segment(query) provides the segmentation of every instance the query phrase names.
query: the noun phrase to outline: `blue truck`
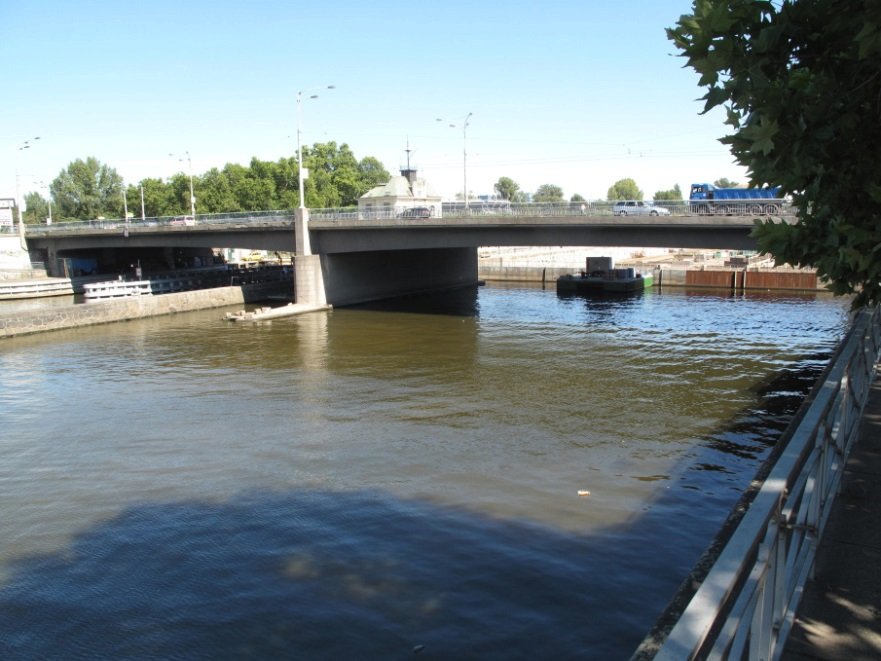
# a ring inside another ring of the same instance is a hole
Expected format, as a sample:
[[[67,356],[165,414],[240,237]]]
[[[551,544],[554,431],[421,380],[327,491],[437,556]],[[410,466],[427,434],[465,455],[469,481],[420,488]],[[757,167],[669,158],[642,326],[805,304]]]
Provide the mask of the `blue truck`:
[[[779,187],[753,188],[721,188],[705,183],[691,184],[690,202],[691,212],[697,214],[734,214],[738,215],[749,214],[774,215],[779,213],[784,203]]]

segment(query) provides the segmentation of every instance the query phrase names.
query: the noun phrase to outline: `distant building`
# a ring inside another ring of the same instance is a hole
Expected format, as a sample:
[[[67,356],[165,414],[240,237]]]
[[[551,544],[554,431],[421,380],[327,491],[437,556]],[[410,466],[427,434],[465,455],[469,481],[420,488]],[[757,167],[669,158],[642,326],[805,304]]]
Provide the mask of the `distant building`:
[[[373,188],[358,199],[359,216],[364,218],[375,217],[385,218],[413,214],[415,210],[428,210],[425,215],[436,217],[442,217],[441,196],[436,194],[426,180],[417,176],[416,168],[401,168],[401,175],[392,177],[388,183]],[[415,213],[418,218],[423,213]]]

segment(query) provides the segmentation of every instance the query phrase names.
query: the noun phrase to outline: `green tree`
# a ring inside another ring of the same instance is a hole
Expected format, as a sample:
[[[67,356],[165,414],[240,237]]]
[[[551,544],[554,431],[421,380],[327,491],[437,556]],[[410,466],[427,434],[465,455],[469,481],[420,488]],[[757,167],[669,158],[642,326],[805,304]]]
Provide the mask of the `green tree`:
[[[643,193],[632,178],[626,178],[617,181],[608,189],[607,196],[607,201],[628,200],[642,200]]]
[[[57,214],[60,219],[92,219],[100,216],[115,217],[122,217],[122,179],[113,168],[100,163],[95,157],[89,157],[85,161],[78,159],[70,163],[50,185],[51,194],[56,203]]]
[[[726,178],[720,178],[713,183],[713,186],[717,188],[736,188],[739,184]]]
[[[564,201],[563,189],[558,186],[550,184],[542,184],[536,191],[533,196],[533,202],[540,203],[554,203]]]
[[[45,223],[49,215],[49,202],[37,192],[31,192],[24,195],[25,210],[22,215],[23,221],[27,224],[38,224]]]
[[[681,17],[675,28],[667,29],[668,36],[700,77],[698,85],[706,88],[704,113],[717,106],[724,106],[732,133],[722,138],[739,163],[747,167],[751,186],[779,185],[784,194],[790,194],[798,217],[794,225],[772,220],[757,221],[754,233],[761,250],[774,256],[776,262],[815,267],[836,294],[856,293],[854,307],[881,302],[881,159],[876,158],[881,146],[879,59],[881,55],[881,7],[876,0],[843,3],[832,0],[789,0],[779,3],[750,0],[695,0],[692,14]]]
[[[200,192],[197,201],[198,205],[197,212],[210,214],[215,213],[234,212],[242,210],[237,201],[227,171],[228,165],[222,170],[212,168],[203,174],[199,176],[200,184]]]
[[[577,193],[576,193],[571,196],[570,201],[570,202],[577,203],[586,202],[587,200],[581,195]]]
[[[313,208],[327,208],[356,205],[359,197],[378,184],[387,182],[391,178],[376,158],[368,158],[358,162],[348,145],[344,143],[338,146],[335,141],[324,143],[316,143],[310,148],[305,148],[303,158],[305,167],[309,168],[309,177],[305,183],[306,206]]]
[[[515,201],[520,191],[519,185],[510,178],[503,176],[494,184],[494,189],[496,192],[502,199],[510,201]]]
[[[358,167],[362,182],[361,187],[362,189],[359,197],[371,189],[379,185],[387,183],[390,179],[390,175],[379,160],[373,157],[365,157],[359,162]]]
[[[148,217],[156,217],[172,215],[178,211],[172,210],[173,204],[171,194],[171,190],[162,179],[156,178],[145,178],[139,183],[138,190],[138,205],[140,201],[140,190],[143,189],[145,215]],[[128,199],[132,200],[132,194],[128,193]]]
[[[658,201],[682,201],[683,199],[682,192],[679,185],[675,184],[672,190],[658,191],[653,195],[653,200]]]
[[[190,177],[187,173],[179,172],[171,176],[166,183],[169,191],[169,215],[188,215],[191,209],[190,198],[191,194],[190,183]],[[193,192],[196,199],[197,214],[201,211],[200,202],[200,191],[198,185],[198,178],[194,174],[193,179]]]

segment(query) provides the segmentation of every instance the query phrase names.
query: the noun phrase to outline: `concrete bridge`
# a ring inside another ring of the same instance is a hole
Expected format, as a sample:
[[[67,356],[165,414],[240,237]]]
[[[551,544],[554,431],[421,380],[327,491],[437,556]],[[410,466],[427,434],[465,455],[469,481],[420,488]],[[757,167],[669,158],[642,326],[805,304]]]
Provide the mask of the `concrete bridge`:
[[[50,265],[61,257],[92,252],[156,249],[243,248],[296,253],[297,301],[343,305],[422,291],[470,285],[477,282],[477,248],[483,246],[606,246],[756,250],[751,233],[755,217],[748,215],[705,216],[691,214],[688,205],[669,204],[670,216],[614,216],[610,207],[582,209],[573,205],[517,205],[490,213],[429,218],[403,218],[390,215],[365,217],[356,210],[314,210],[305,214],[280,211],[198,216],[195,220],[176,218],[152,218],[141,221],[107,220],[26,227],[26,240],[31,254]]]

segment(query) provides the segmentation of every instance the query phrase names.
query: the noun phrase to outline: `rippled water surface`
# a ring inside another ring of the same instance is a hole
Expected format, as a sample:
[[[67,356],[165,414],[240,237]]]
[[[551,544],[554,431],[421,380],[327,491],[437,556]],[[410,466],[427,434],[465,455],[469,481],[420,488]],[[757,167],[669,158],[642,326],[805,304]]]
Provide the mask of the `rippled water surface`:
[[[711,538],[845,330],[847,303],[824,297],[733,297],[656,290],[630,299],[558,298],[553,291],[524,287],[484,287],[479,290],[313,314],[254,325],[226,323],[217,310],[4,340],[0,352],[0,658],[401,658],[419,651],[422,658],[627,658]]]

